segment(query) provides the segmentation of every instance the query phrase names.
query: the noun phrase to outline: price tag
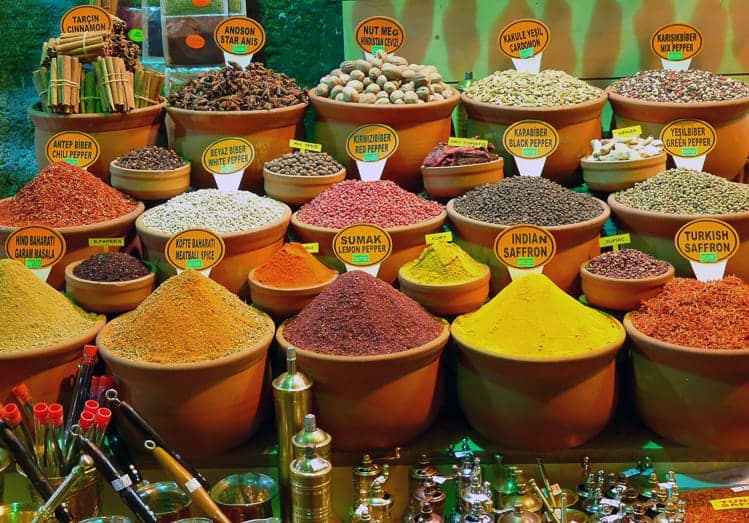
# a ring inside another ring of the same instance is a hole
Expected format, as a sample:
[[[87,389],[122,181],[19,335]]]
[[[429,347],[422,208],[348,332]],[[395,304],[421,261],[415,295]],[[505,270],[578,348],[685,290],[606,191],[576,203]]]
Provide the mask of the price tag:
[[[477,139],[454,137],[449,137],[448,142],[448,146],[463,147],[479,147],[488,148],[488,140],[481,139]]]
[[[144,34],[142,29],[138,28],[131,28],[127,33],[128,39],[136,43],[141,43],[144,39]]]
[[[736,493],[741,492],[743,492],[749,490],[749,485],[738,485],[740,486],[731,487],[731,491]]]
[[[100,147],[96,139],[89,134],[83,132],[71,131],[63,131],[57,133],[49,138],[46,144],[45,149],[46,157],[49,163],[64,162],[85,169],[96,161],[100,155]]]
[[[749,508],[749,496],[744,496],[742,497],[724,498],[720,499],[710,500],[710,502],[714,510],[744,509]]]
[[[427,234],[425,236],[425,243],[428,245],[438,242],[442,241],[443,242],[453,242],[453,236],[451,231],[444,231],[446,232]]]
[[[609,247],[613,247],[613,251],[618,251],[620,246],[631,243],[630,233],[623,233],[625,234],[613,235],[599,238],[599,246],[603,248]]]
[[[508,228],[497,235],[494,244],[494,254],[508,269],[510,275],[513,280],[531,273],[542,273],[543,267],[556,254],[556,242],[554,236],[546,229],[530,224],[520,224]]]
[[[715,129],[708,123],[702,120],[680,119],[669,123],[661,130],[660,137],[666,151],[674,157],[674,161],[677,167],[701,171],[707,154],[713,150],[717,142],[717,135]]]
[[[370,224],[356,224],[339,231],[333,239],[333,250],[337,258],[345,264],[347,271],[356,270],[363,270],[374,276],[378,273],[380,264],[392,253],[392,239],[387,231],[377,226]]]
[[[4,244],[6,256],[22,263],[29,269],[31,269],[38,278],[46,282],[52,267],[64,257],[66,250],[66,243],[64,237],[57,230],[44,226],[31,225],[17,229],[8,235]]]
[[[309,243],[303,243],[302,246],[304,247],[306,251],[312,254],[316,254],[319,253],[319,244],[316,242],[313,242]]]
[[[675,23],[663,26],[656,30],[651,39],[651,49],[661,60],[662,68],[672,70],[687,70],[691,63],[691,59],[701,51],[703,44],[703,34],[697,27],[683,23]]]
[[[689,261],[698,280],[703,281],[717,280],[723,277],[728,260],[737,252],[740,242],[739,234],[729,223],[713,218],[704,218],[691,221],[682,226],[675,235],[675,247],[680,254]]]
[[[131,478],[126,473],[121,476],[111,481],[112,488],[117,492],[119,492],[124,489],[128,487],[132,486],[132,482]]]
[[[552,495],[556,497],[561,495],[562,494],[562,490],[559,484],[555,483],[550,486],[551,492]]]
[[[375,54],[378,50],[383,50],[389,54],[392,54],[402,46],[405,40],[405,30],[401,24],[394,19],[383,16],[373,16],[363,20],[356,26],[354,34],[357,44],[364,52],[366,57],[368,58]]]
[[[242,16],[233,16],[224,20],[217,25],[214,31],[214,40],[219,48],[223,51],[226,63],[235,62],[246,68],[251,62],[254,54],[260,51],[265,46],[266,35],[262,25],[254,19]]]
[[[206,229],[187,229],[172,236],[165,246],[164,255],[168,262],[176,269],[178,274],[185,270],[198,270],[206,276],[210,275],[210,270],[223,259],[225,252],[225,245],[223,239],[215,233]]]
[[[110,15],[107,11],[100,7],[89,5],[81,5],[70,9],[64,13],[60,20],[60,33],[78,33],[100,31],[110,31],[112,28],[112,19]]]
[[[360,177],[362,181],[375,181],[381,178],[387,159],[397,150],[399,143],[397,132],[392,128],[383,124],[367,124],[354,129],[349,135],[346,142],[346,150],[349,157],[355,160]]]
[[[125,241],[124,237],[119,237],[115,238],[88,238],[88,247],[103,247],[104,251],[108,253],[109,247],[122,247],[125,245]]]
[[[218,189],[223,192],[233,191],[238,189],[246,168],[251,165],[255,157],[255,151],[253,145],[244,138],[232,137],[219,139],[206,147],[203,152],[201,160],[203,167],[208,171],[212,173]]]
[[[500,51],[510,58],[517,70],[538,73],[540,69],[542,53],[549,43],[550,39],[550,32],[548,26],[539,20],[535,19],[522,19],[511,22],[503,28],[498,35],[498,44]]]
[[[554,152],[558,146],[559,137],[555,128],[545,122],[537,120],[521,120],[509,126],[503,134],[503,146],[515,159],[520,175],[525,176],[541,176],[546,158]]]
[[[627,138],[638,137],[642,134],[642,130],[640,125],[634,125],[636,126],[631,126],[612,130],[612,136],[615,138]]]
[[[314,143],[293,139],[289,140],[289,147],[299,149],[301,153],[305,153],[306,151],[321,152],[322,148],[322,145],[318,143]]]

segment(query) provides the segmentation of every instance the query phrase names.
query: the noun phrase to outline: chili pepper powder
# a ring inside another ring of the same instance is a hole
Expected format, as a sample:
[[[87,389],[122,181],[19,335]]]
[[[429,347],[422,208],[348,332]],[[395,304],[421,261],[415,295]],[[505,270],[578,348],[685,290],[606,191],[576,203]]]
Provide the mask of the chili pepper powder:
[[[305,249],[304,245],[297,243],[287,243],[280,250],[276,251],[266,263],[256,268],[254,274],[254,279],[258,282],[269,287],[288,288],[294,288],[307,287],[323,283],[330,280],[336,272],[319,261]]]

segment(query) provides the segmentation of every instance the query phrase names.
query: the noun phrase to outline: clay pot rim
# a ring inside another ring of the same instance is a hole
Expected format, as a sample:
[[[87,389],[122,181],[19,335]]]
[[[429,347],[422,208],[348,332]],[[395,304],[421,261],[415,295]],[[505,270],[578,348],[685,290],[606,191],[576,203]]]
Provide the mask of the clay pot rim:
[[[386,228],[382,228],[391,235],[416,230],[423,228],[430,228],[444,222],[448,216],[444,208],[440,214],[427,220],[408,225]],[[334,235],[344,229],[317,226],[308,224],[302,221],[298,217],[299,211],[295,211],[291,217],[291,224],[296,227],[304,228],[319,234],[330,234]],[[350,225],[361,224],[366,222],[358,222]]]
[[[622,322],[627,334],[633,341],[636,348],[640,351],[639,345],[642,344],[648,346],[648,350],[654,349],[672,353],[683,354],[692,354],[698,356],[711,356],[729,358],[733,356],[749,356],[749,347],[742,349],[705,349],[678,345],[663,341],[645,334],[638,329],[632,322],[631,318],[632,312],[626,313]]]
[[[628,206],[617,201],[615,197],[615,192],[609,195],[607,199],[607,203],[615,215],[618,213],[634,215],[644,219],[653,220],[665,220],[685,223],[697,219],[708,218],[712,218],[729,222],[738,219],[749,219],[749,210],[735,213],[721,214],[678,214],[643,210]]]
[[[107,228],[136,220],[145,211],[145,204],[141,201],[136,201],[137,204],[134,210],[118,217],[85,225],[52,228],[63,235],[70,234],[74,234],[92,232],[100,228],[107,227]],[[0,225],[0,234],[13,232],[23,226],[12,226]],[[10,200],[12,197],[1,199],[0,203]]]
[[[500,155],[496,159],[486,162],[465,165],[453,166],[441,166],[429,167],[422,164],[420,168],[423,175],[452,175],[469,174],[491,170],[496,167],[502,168],[505,159]]]
[[[290,175],[274,172],[267,169],[264,164],[263,169],[263,176],[275,177],[284,180],[319,180],[323,182],[328,182],[337,178],[344,179],[347,171],[345,167],[333,174],[304,176],[300,175]]]
[[[106,323],[106,316],[102,314],[98,314],[94,325],[89,329],[78,336],[49,345],[45,347],[23,350],[11,351],[13,352],[0,351],[0,363],[4,360],[15,360],[32,358],[49,357],[68,351],[76,347],[80,347],[92,340],[97,336]]]
[[[637,167],[646,166],[652,163],[659,163],[668,159],[665,151],[663,151],[656,155],[648,157],[637,159],[602,161],[587,160],[586,157],[581,158],[580,163],[583,168],[591,168],[596,171],[595,167]]]
[[[65,268],[65,278],[73,281],[81,285],[103,289],[112,290],[127,290],[131,287],[136,288],[143,286],[149,283],[152,285],[155,280],[155,273],[150,271],[147,275],[130,280],[111,282],[106,282],[84,279],[77,276],[73,272],[76,267],[85,260],[79,260],[69,263]]]
[[[593,273],[587,269],[587,265],[592,260],[585,260],[580,267],[580,273],[581,277],[590,280],[609,285],[624,286],[649,286],[655,284],[664,283],[674,278],[675,274],[675,269],[673,265],[666,261],[668,265],[668,270],[664,273],[656,276],[652,276],[644,278],[630,279],[609,277]]]
[[[309,101],[292,105],[270,109],[262,109],[247,111],[212,111],[198,110],[179,108],[166,103],[165,110],[169,113],[191,115],[204,115],[213,117],[215,116],[220,117],[226,115],[230,116],[234,115],[239,116],[249,116],[261,114],[265,115],[270,114],[276,114],[291,113],[306,109],[309,105]]]
[[[732,107],[746,104],[749,105],[749,96],[720,101],[679,103],[667,102],[652,102],[624,96],[613,90],[611,86],[607,86],[605,90],[612,104],[616,103],[634,105],[652,109],[668,109],[683,110],[686,108],[694,109],[699,108],[703,109]]]
[[[342,109],[354,107],[359,110],[377,113],[381,111],[390,112],[418,112],[422,110],[426,107],[437,108],[457,103],[459,96],[459,92],[455,91],[453,95],[446,99],[433,102],[427,102],[423,104],[385,104],[381,105],[369,104],[362,104],[355,102],[344,102],[320,96],[315,93],[315,87],[308,91],[310,102],[313,107],[317,104],[322,105],[327,105],[331,107],[337,107]]]
[[[521,112],[527,112],[532,114],[541,115],[549,112],[560,113],[578,111],[590,108],[594,108],[599,105],[602,107],[608,99],[608,95],[605,89],[602,94],[597,98],[583,102],[567,105],[539,107],[529,106],[517,106],[501,105],[478,101],[471,98],[464,93],[461,94],[461,102],[475,106],[476,108],[494,111]]]
[[[442,350],[449,340],[450,332],[450,325],[444,318],[433,316],[444,325],[440,334],[432,340],[422,345],[398,352],[378,355],[364,356],[345,356],[322,353],[313,351],[294,345],[297,355],[310,359],[332,363],[360,363],[387,362],[395,360],[418,358],[426,354],[433,352],[438,352]],[[277,329],[275,338],[284,353],[288,347],[293,345],[283,336],[283,330],[289,320],[284,320]]]
[[[334,271],[330,278],[323,282],[312,285],[299,287],[276,287],[267,285],[260,282],[254,278],[255,272],[258,267],[255,267],[248,272],[248,280],[249,284],[253,285],[260,289],[280,296],[302,292],[307,292],[311,293],[324,290],[324,289],[335,281],[339,275],[338,271]]]
[[[27,108],[27,114],[32,117],[65,119],[67,120],[94,121],[108,119],[118,115],[122,117],[143,115],[152,112],[159,112],[168,106],[166,98],[160,97],[161,103],[131,110],[125,113],[88,113],[66,114],[52,113],[41,110],[41,102],[35,102]]]
[[[185,164],[179,167],[172,169],[133,169],[122,167],[116,164],[117,159],[115,159],[110,162],[110,176],[114,174],[131,178],[137,178],[144,175],[176,175],[189,174],[192,164],[189,160],[185,160]]]
[[[448,283],[438,284],[440,283],[427,284],[416,281],[406,276],[404,270],[405,264],[400,267],[398,271],[398,279],[401,283],[405,282],[411,288],[428,292],[433,291],[456,291],[467,290],[475,286],[479,286],[484,283],[489,281],[491,276],[490,266],[480,263],[482,267],[482,274],[474,278],[456,283]]]

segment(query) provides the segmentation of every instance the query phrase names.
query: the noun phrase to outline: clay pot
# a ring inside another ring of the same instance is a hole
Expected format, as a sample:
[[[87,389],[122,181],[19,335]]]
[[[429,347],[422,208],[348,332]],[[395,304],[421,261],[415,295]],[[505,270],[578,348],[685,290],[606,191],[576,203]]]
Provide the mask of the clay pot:
[[[110,174],[109,169],[112,160],[132,150],[154,145],[158,135],[166,102],[160,104],[133,110],[127,113],[106,113],[65,115],[43,112],[39,104],[35,104],[26,110],[35,127],[34,140],[36,162],[40,169],[49,164],[45,151],[47,141],[53,135],[63,131],[78,131],[87,133],[96,139],[100,148],[100,157],[87,170],[104,180],[109,181]]]
[[[120,313],[135,309],[153,290],[155,283],[155,273],[150,273],[145,276],[128,281],[114,282],[104,282],[88,280],[77,277],[74,273],[75,268],[82,262],[78,261],[67,265],[65,269],[66,292],[71,296],[78,305],[89,311],[100,313]]]
[[[443,332],[434,340],[418,347],[397,353],[371,356],[342,356],[322,354],[296,346],[298,368],[314,381],[313,392],[318,424],[331,434],[333,445],[336,449],[355,451],[396,446],[411,440],[427,429],[436,418],[443,400],[443,382],[440,370],[441,353],[449,338],[449,330],[446,323]],[[277,341],[284,352],[290,345],[283,335],[284,326],[280,325],[276,335]]]
[[[573,295],[579,294],[580,287],[579,272],[580,264],[600,254],[599,238],[601,228],[610,215],[609,207],[601,201],[602,212],[598,217],[575,224],[545,227],[554,237],[557,245],[557,253],[544,267],[543,272],[561,289]],[[491,266],[491,294],[495,295],[511,281],[508,269],[495,257],[493,247],[497,235],[509,227],[485,222],[463,216],[455,211],[452,199],[447,205],[447,214],[455,229],[457,243],[476,260]]]
[[[273,317],[282,319],[294,315],[300,311],[319,294],[329,286],[337,278],[338,274],[334,274],[325,282],[304,287],[288,288],[272,287],[259,282],[254,278],[255,268],[249,272],[248,278],[251,300],[253,304],[262,309]]]
[[[717,102],[686,103],[668,103],[648,102],[625,97],[612,91],[610,86],[607,91],[614,113],[615,127],[622,127],[640,125],[644,136],[650,135],[658,138],[665,124],[678,119],[700,119],[712,125],[716,129],[717,141],[715,147],[707,156],[702,170],[732,180],[739,176],[743,169],[745,160],[749,154],[749,141],[745,138],[749,132],[749,97]]]
[[[475,164],[458,166],[432,167],[420,166],[425,190],[431,196],[438,198],[450,198],[459,196],[471,189],[480,185],[497,182],[503,178],[504,159],[500,157],[493,161]]]
[[[511,124],[526,119],[541,120],[553,126],[559,135],[559,143],[557,148],[546,160],[542,175],[568,187],[578,185],[580,178],[578,172],[580,159],[591,152],[591,140],[601,138],[601,114],[607,99],[606,93],[594,100],[574,105],[536,108],[530,107],[500,106],[476,101],[463,94],[461,101],[468,115],[466,136],[477,136],[487,139],[497,147],[497,152],[505,159],[505,174],[518,174],[512,155],[504,148],[502,138],[505,131]]]
[[[629,312],[624,319],[624,325],[633,344],[632,353],[634,372],[634,401],[642,420],[654,431],[681,444],[702,449],[718,449],[722,451],[748,451],[749,445],[749,348],[737,350],[713,350],[684,347],[664,342],[644,334],[634,326]]]
[[[32,392],[34,401],[51,403],[59,400],[61,391],[70,392],[69,379],[77,373],[77,366],[80,361],[83,345],[91,343],[107,321],[102,315],[91,329],[77,337],[69,340],[45,347],[26,351],[6,352],[0,351],[0,403],[15,401],[11,394],[11,387],[25,382]]]
[[[607,277],[590,272],[587,268],[588,262],[581,263],[580,272],[583,293],[587,301],[591,306],[618,311],[631,311],[639,307],[640,303],[645,300],[656,296],[667,282],[674,278],[675,270],[670,264],[667,272],[661,275],[637,279],[627,279]]]
[[[674,244],[675,234],[682,226],[690,221],[701,218],[714,218],[727,222],[735,228],[740,240],[738,251],[728,261],[725,274],[733,274],[749,282],[749,211],[739,213],[715,215],[681,215],[640,210],[622,204],[616,200],[616,194],[610,194],[607,200],[615,219],[618,228],[621,232],[630,234],[631,242],[628,246],[648,253],[655,257],[670,262],[675,268],[677,276],[692,277],[692,270],[689,262],[678,253]]]
[[[443,212],[434,218],[415,224],[384,229],[390,234],[392,241],[392,251],[390,255],[381,265],[377,277],[389,283],[393,283],[396,279],[399,268],[405,263],[418,257],[422,250],[426,247],[425,234],[440,232],[446,218],[447,214]],[[332,248],[333,240],[339,229],[309,225],[299,220],[297,211],[291,216],[291,223],[295,234],[302,243],[318,242],[320,258],[327,265],[343,269],[343,265],[336,259]]]
[[[342,169],[337,173],[330,175],[314,175],[306,176],[288,175],[275,173],[265,168],[263,169],[264,187],[265,193],[272,198],[279,200],[290,205],[300,205],[306,203],[314,198],[333,184],[343,181],[346,176],[346,170]]]
[[[211,188],[216,187],[213,175],[204,168],[201,160],[204,149],[212,143],[222,138],[237,137],[246,139],[254,146],[255,157],[251,165],[246,168],[239,188],[262,194],[263,187],[262,166],[268,161],[290,151],[289,143],[297,134],[308,104],[304,103],[291,106],[263,111],[196,111],[167,106],[166,127],[169,147],[175,150],[179,155],[192,162],[191,185],[198,188]]]
[[[609,161],[597,161],[582,159],[580,163],[583,170],[583,179],[593,191],[612,192],[632,187],[635,183],[643,181],[657,174],[666,170],[667,154],[664,152],[656,156],[635,160]]]
[[[488,298],[490,286],[490,271],[488,265],[483,265],[485,270],[481,276],[464,282],[449,284],[423,284],[408,278],[401,267],[398,273],[399,286],[401,291],[419,303],[431,313],[437,315],[453,315],[462,314],[473,311],[481,307]]]
[[[189,189],[191,165],[189,162],[181,167],[169,170],[151,170],[129,169],[119,166],[113,161],[110,165],[111,185],[125,193],[142,200],[164,200],[182,194]]]
[[[616,379],[615,366],[616,354],[625,341],[625,330],[616,322],[621,332],[618,340],[595,351],[572,358],[545,360],[524,359],[486,352],[462,337],[453,330],[452,334],[459,347],[457,382],[459,403],[471,426],[484,436],[506,447],[535,451],[550,451],[578,446],[592,438],[605,427],[612,415],[615,405]]]
[[[109,322],[98,335],[96,341],[100,355],[115,379],[120,398],[130,403],[157,431],[174,448],[184,456],[203,457],[215,455],[235,447],[247,439],[259,424],[263,406],[261,402],[263,386],[267,371],[266,367],[267,351],[273,338],[274,328],[270,322],[260,342],[237,353],[210,361],[181,364],[162,364],[129,360],[111,351],[104,342],[108,331],[115,328],[120,319],[131,313],[127,313]]]
[[[460,98],[457,93],[443,101],[420,104],[396,105],[373,105],[342,102],[318,96],[313,90],[309,91],[310,101],[316,112],[317,118],[314,128],[314,141],[322,144],[324,150],[328,152],[346,167],[349,177],[359,174],[356,164],[346,153],[346,142],[349,135],[355,128],[367,124],[384,124],[390,126],[397,132],[400,144],[394,154],[388,158],[381,179],[392,180],[411,192],[419,192],[423,186],[419,170],[423,160],[439,141],[446,142],[451,134],[451,115]]]
[[[81,226],[65,227],[55,229],[64,237],[66,244],[66,254],[52,269],[47,279],[47,283],[56,289],[61,290],[65,283],[65,267],[72,262],[83,260],[101,252],[101,247],[88,247],[88,238],[101,238],[124,237],[128,235],[136,218],[142,214],[145,207],[142,202],[138,202],[137,206],[132,212],[114,219]],[[0,257],[7,257],[4,248],[5,242],[9,234],[18,229],[17,227],[0,226]]]

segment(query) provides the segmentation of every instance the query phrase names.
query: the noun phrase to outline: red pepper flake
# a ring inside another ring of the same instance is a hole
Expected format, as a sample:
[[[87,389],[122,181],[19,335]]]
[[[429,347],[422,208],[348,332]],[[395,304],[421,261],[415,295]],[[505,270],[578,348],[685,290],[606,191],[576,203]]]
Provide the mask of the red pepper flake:
[[[746,492],[735,493],[729,488],[708,488],[682,493],[680,499],[687,501],[687,509],[685,523],[738,523],[744,521],[749,521],[749,509],[744,508],[723,510],[715,510],[709,500],[722,499],[745,496]]]

